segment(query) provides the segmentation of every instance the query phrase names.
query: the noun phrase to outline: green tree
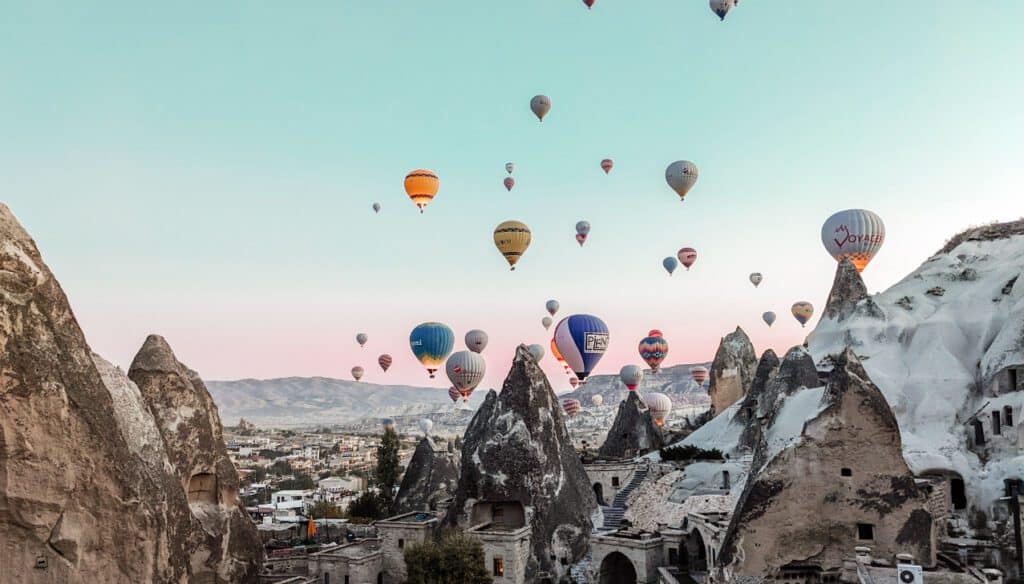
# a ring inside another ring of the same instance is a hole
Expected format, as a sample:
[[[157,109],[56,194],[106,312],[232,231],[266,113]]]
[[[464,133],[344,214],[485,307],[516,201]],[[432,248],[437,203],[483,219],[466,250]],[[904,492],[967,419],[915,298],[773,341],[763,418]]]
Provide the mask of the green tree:
[[[347,516],[355,522],[361,522],[359,520],[374,520],[382,518],[385,514],[388,507],[383,498],[377,494],[371,491],[366,491],[354,500],[349,506],[347,510]]]
[[[310,509],[309,514],[315,519],[329,518],[333,519],[338,518],[343,518],[344,514],[338,506],[328,501],[317,501]]]
[[[407,571],[407,584],[443,584],[455,582],[462,584],[488,584],[493,582],[485,563],[485,556],[482,546],[478,541],[458,532],[448,532],[438,542],[428,541],[421,545],[412,545],[406,548],[404,555]]]
[[[294,472],[292,467],[287,460],[276,460],[269,468],[269,472],[274,475],[279,476],[290,475]]]
[[[307,490],[315,488],[315,485],[312,478],[307,475],[298,475],[293,478],[280,481],[277,485],[277,490]]]
[[[387,427],[383,435],[381,443],[377,451],[377,459],[376,476],[381,495],[386,505],[385,508],[390,508],[393,501],[395,489],[398,485],[400,472],[399,457],[398,453],[400,445],[398,436],[393,427]]]

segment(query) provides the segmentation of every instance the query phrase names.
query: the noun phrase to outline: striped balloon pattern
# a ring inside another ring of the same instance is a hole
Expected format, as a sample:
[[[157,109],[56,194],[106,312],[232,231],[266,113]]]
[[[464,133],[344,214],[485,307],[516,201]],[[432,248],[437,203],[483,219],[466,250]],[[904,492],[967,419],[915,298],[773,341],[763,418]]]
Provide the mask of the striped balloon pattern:
[[[410,335],[410,347],[414,355],[427,370],[431,379],[434,375],[454,348],[454,334],[448,326],[438,322],[425,322],[414,328]]]
[[[482,381],[486,373],[486,362],[480,354],[466,350],[453,353],[446,362],[446,372],[450,381],[463,397],[468,399],[468,397]]]
[[[847,209],[836,213],[829,217],[822,226],[821,237],[824,246],[829,254],[840,263],[844,259],[850,259],[858,272],[862,272],[884,243],[885,237],[885,228],[882,219],[872,211],[861,209]]]
[[[550,345],[551,351],[553,356],[563,367],[567,374],[570,372],[569,366],[559,352],[554,338],[551,339]],[[575,385],[572,386],[575,387]]]
[[[812,318],[814,311],[813,305],[809,302],[804,301],[800,301],[793,304],[791,308],[791,312],[795,319],[804,327],[808,321]]]
[[[582,406],[580,401],[575,399],[570,398],[562,400],[562,406],[566,414],[570,417],[574,417],[580,410]]]
[[[512,219],[501,223],[495,229],[493,234],[494,244],[505,258],[513,271],[517,263],[530,245],[531,239],[531,230],[523,223]]]
[[[702,366],[695,366],[690,369],[691,376],[694,382],[698,384],[699,386],[703,386],[709,375],[709,371],[706,367]]]
[[[378,364],[385,373],[389,369],[393,362],[392,356],[388,354],[381,354],[378,359]]]
[[[643,398],[651,414],[653,420],[658,427],[663,426],[666,419],[672,408],[672,401],[668,396],[662,393],[653,392],[644,395]]]
[[[404,181],[404,187],[409,197],[422,213],[426,205],[430,203],[437,193],[439,188],[439,177],[432,171],[424,169],[416,169],[407,174]]]
[[[556,327],[554,336],[555,344],[559,353],[581,382],[585,381],[601,359],[607,348],[609,340],[609,330],[605,323],[598,317],[586,314],[576,314],[563,319]]]
[[[449,397],[451,398],[453,402],[457,402],[462,396],[461,392],[455,387],[451,386],[448,392]]]
[[[640,356],[651,369],[652,373],[657,373],[661,364],[667,356],[669,347],[660,330],[655,329],[648,332],[648,336],[642,339],[639,344],[638,349]]]
[[[678,260],[688,271],[695,262],[697,258],[697,253],[695,249],[691,247],[682,247],[677,253]]]

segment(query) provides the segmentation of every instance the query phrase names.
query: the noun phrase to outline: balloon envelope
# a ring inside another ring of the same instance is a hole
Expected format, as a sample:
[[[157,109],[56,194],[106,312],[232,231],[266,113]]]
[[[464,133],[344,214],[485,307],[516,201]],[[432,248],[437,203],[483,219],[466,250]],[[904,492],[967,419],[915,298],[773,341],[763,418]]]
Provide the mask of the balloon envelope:
[[[671,275],[679,265],[678,260],[674,257],[669,256],[663,259],[662,264],[665,270]]]
[[[677,253],[677,257],[680,263],[688,270],[695,262],[697,258],[697,253],[695,249],[691,247],[682,247]]]
[[[827,252],[838,261],[848,258],[860,273],[873,258],[885,241],[885,228],[882,219],[872,211],[861,209],[847,209],[833,214],[824,222],[821,232],[821,238]]]
[[[375,213],[379,213],[381,209],[381,204],[377,202],[373,203],[372,207]]]
[[[418,424],[420,429],[425,435],[429,435],[433,427],[433,421],[427,418],[424,418],[419,420]]]
[[[513,177],[505,177],[503,181],[503,183],[507,191],[511,191],[515,184],[515,181]]]
[[[548,316],[546,316],[542,318],[542,324],[546,331],[549,329],[553,322],[552,318]]]
[[[432,171],[424,169],[412,170],[405,178],[404,185],[407,194],[414,204],[419,208],[422,213],[426,205],[430,203],[437,193],[439,188],[439,177]]]
[[[712,11],[722,20],[724,20],[725,16],[735,5],[735,0],[709,0],[709,4]]]
[[[357,381],[361,380],[364,375],[364,370],[362,366],[357,366],[352,368],[351,373],[353,378]]]
[[[368,335],[364,333],[360,333],[356,335],[356,339],[357,343],[361,346],[364,346],[368,340]]]
[[[516,264],[529,246],[531,241],[531,233],[529,229],[524,223],[510,219],[498,225],[495,229],[493,235],[495,245],[505,258],[513,271]]]
[[[577,222],[575,227],[578,234],[588,235],[591,229],[591,225],[588,221],[582,220]]]
[[[613,167],[614,163],[611,159],[603,159],[600,165],[603,171],[608,174]]]
[[[514,170],[514,163],[510,162],[509,162],[505,164],[505,169],[510,175]]]
[[[541,122],[551,109],[551,99],[545,95],[536,95],[531,99],[530,104],[531,111],[535,114]]]
[[[600,407],[604,402],[602,394],[596,394],[591,397],[591,402],[593,406]]]
[[[467,350],[454,352],[448,359],[445,366],[447,375],[454,387],[465,397],[480,384],[486,374],[486,363],[482,356]]]
[[[763,278],[762,274],[758,272],[750,273],[749,279],[752,284],[756,287],[762,282]]]
[[[663,337],[661,331],[655,330],[651,330],[646,337],[641,340],[638,347],[638,351],[641,357],[644,361],[651,369],[652,373],[656,373],[667,355],[669,348],[667,341]]]
[[[677,193],[681,200],[685,199],[686,194],[691,190],[698,178],[698,170],[695,164],[689,161],[677,161],[672,163],[667,167],[665,175],[666,181],[671,188]]]
[[[527,348],[529,352],[536,362],[539,363],[542,359],[545,353],[543,345],[537,344],[530,344]]]
[[[464,338],[464,341],[468,349],[477,353],[481,353],[486,347],[489,341],[489,337],[485,331],[478,329],[474,329],[467,332]]]
[[[387,354],[381,354],[378,359],[378,364],[385,373],[393,363],[393,359],[391,355]]]
[[[767,311],[762,314],[763,321],[770,327],[772,326],[775,321],[777,317],[775,312],[771,311]]]
[[[703,366],[695,366],[690,368],[691,376],[695,383],[702,386],[707,379],[709,374],[709,370]]]
[[[438,322],[425,322],[414,328],[410,335],[410,348],[415,356],[428,371],[430,378],[434,378],[434,374],[451,352],[454,347],[454,334],[448,326]]]
[[[583,0],[583,2],[587,7],[589,10],[594,5],[595,1],[596,0]]]
[[[668,396],[662,393],[654,392],[643,395],[643,399],[651,413],[651,416],[656,425],[662,426],[672,408],[672,401]]]
[[[571,377],[569,382],[572,388],[575,389],[579,384],[579,380],[575,377]]]
[[[451,398],[453,402],[457,402],[462,396],[460,391],[453,386],[449,388],[448,394],[450,398]]]
[[[564,319],[557,325],[554,335],[555,343],[560,354],[580,381],[584,381],[600,360],[608,346],[609,338],[609,332],[605,323],[598,317],[585,314],[576,314]]]
[[[639,367],[635,365],[626,365],[621,368],[620,373],[620,379],[627,388],[627,389],[631,391],[635,390],[642,381],[644,376],[643,370]]]
[[[581,404],[579,400],[569,398],[562,401],[562,405],[564,410],[569,417],[573,417],[579,412],[581,408]]]
[[[795,319],[804,327],[814,314],[814,306],[809,302],[801,301],[793,304],[791,308],[791,311]]]
[[[554,316],[560,308],[560,303],[556,300],[552,299],[547,301],[545,305],[546,309],[552,317]]]

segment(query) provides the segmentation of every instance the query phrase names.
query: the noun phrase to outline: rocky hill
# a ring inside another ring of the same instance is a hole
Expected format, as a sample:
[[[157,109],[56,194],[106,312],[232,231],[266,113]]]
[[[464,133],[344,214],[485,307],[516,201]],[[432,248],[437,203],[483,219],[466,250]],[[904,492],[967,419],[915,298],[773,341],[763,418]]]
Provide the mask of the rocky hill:
[[[699,365],[710,367],[712,363],[693,363],[661,368],[657,374],[652,374],[650,369],[645,369],[644,379],[637,389],[639,393],[656,392],[664,393],[670,397],[677,408],[684,405],[706,405],[710,402],[705,388],[697,385],[691,378],[690,369]],[[559,395],[563,398],[578,398],[584,406],[590,405],[593,395],[602,395],[605,404],[617,404],[625,400],[629,392],[619,378],[618,374],[612,375],[595,375],[588,378],[586,383],[569,393]]]

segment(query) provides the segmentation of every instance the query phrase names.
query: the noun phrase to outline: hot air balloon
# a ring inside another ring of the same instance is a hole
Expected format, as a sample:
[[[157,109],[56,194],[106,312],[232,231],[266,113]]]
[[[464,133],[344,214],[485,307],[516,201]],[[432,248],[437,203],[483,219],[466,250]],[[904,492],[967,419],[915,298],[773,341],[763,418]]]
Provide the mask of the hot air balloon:
[[[392,356],[388,354],[381,354],[378,359],[378,364],[385,373],[387,371],[393,362]]]
[[[758,272],[750,273],[749,279],[752,284],[757,288],[763,279],[762,274]]]
[[[711,9],[722,21],[727,14],[735,4],[735,0],[710,0],[709,3]]]
[[[603,403],[603,396],[600,394],[596,394],[591,397],[591,401],[592,405],[596,407],[600,407]]]
[[[677,161],[672,163],[667,167],[665,177],[668,184],[679,196],[683,201],[687,193],[691,190],[698,178],[698,170],[695,164],[689,161]]]
[[[581,408],[581,404],[579,400],[570,398],[562,400],[562,404],[563,408],[566,413],[570,418],[575,416],[579,412]]]
[[[538,120],[543,121],[544,117],[548,114],[551,108],[551,102],[550,98],[544,95],[536,95],[531,99],[530,104],[531,111],[537,116]]]
[[[695,262],[697,258],[697,253],[695,249],[691,247],[682,247],[677,253],[677,257],[680,263],[688,270]]]
[[[620,379],[627,388],[627,389],[631,391],[635,390],[642,381],[644,376],[643,370],[639,367],[635,365],[624,365],[620,371]]]
[[[434,198],[438,191],[439,187],[439,178],[433,171],[422,169],[412,170],[405,178],[404,185],[407,194],[414,204],[419,208],[422,213],[425,206]]]
[[[639,354],[646,364],[651,368],[652,374],[657,373],[660,365],[666,357],[669,349],[667,341],[664,339],[660,330],[655,329],[648,332],[648,336],[641,340],[638,347]]]
[[[428,418],[424,418],[419,420],[418,424],[420,429],[426,437],[431,433],[434,423]]]
[[[368,340],[368,335],[364,333],[358,333],[356,336],[356,340],[357,342],[361,347],[365,345]]]
[[[574,389],[579,385],[579,380],[575,377],[571,377],[569,381],[571,387]]]
[[[513,177],[509,176],[504,178],[503,183],[507,191],[511,191],[515,184],[515,181]]]
[[[576,230],[577,232],[576,239],[581,247],[585,242],[591,229],[591,224],[587,221],[579,221],[576,225]]]
[[[584,381],[600,360],[607,348],[609,340],[609,332],[605,323],[597,317],[585,314],[576,314],[563,319],[556,327],[554,338],[558,351],[580,381]]]
[[[553,316],[556,314],[560,307],[559,301],[553,299],[547,301],[545,306],[550,315]]]
[[[464,398],[468,398],[469,394],[481,383],[486,372],[486,363],[482,356],[476,353],[464,350],[453,353],[446,362],[446,373],[451,382]]]
[[[614,164],[612,160],[606,158],[601,161],[600,165],[602,169],[607,175],[610,171],[613,167]]]
[[[515,270],[515,265],[529,246],[531,241],[531,233],[528,227],[522,222],[511,220],[500,224],[495,228],[493,236],[495,245],[505,258],[512,270]]]
[[[364,368],[360,366],[356,366],[351,369],[352,376],[358,383],[364,375]]]
[[[530,344],[527,348],[529,352],[536,362],[539,363],[542,359],[545,353],[542,345],[538,344]]]
[[[559,352],[554,338],[551,339],[550,345],[551,351],[553,356],[563,367],[567,374],[570,372],[569,367]]]
[[[653,420],[658,427],[663,426],[666,419],[672,408],[672,401],[668,396],[662,393],[653,392],[644,395],[643,398],[651,414]]]
[[[548,330],[553,322],[552,318],[547,316],[546,316],[542,318],[542,324],[546,331],[547,330]]]
[[[821,239],[828,253],[839,262],[848,257],[858,272],[862,272],[881,247],[885,239],[885,228],[882,219],[872,211],[861,209],[848,209],[836,213],[829,217],[822,226]]]
[[[508,174],[512,174],[514,170],[514,164],[515,163],[509,162],[505,164],[505,169]]]
[[[457,402],[462,396],[458,389],[451,385],[448,392],[449,397],[451,398],[453,402]]]
[[[467,332],[464,338],[464,341],[468,349],[476,353],[482,353],[488,344],[489,338],[485,331],[477,329],[474,329]]]
[[[672,274],[678,266],[678,260],[674,257],[670,256],[663,259],[662,264],[664,268],[668,273],[671,277]]]
[[[587,7],[588,9],[592,8],[592,7],[595,2],[595,0],[583,0],[583,2]]]
[[[707,379],[709,375],[709,371],[706,367],[702,366],[695,366],[690,368],[691,378],[701,387]]]
[[[762,318],[766,324],[770,327],[772,326],[776,319],[776,313],[772,311],[767,311],[762,314]]]
[[[454,346],[454,335],[451,329],[442,323],[432,322],[427,322],[419,325],[413,329],[410,335],[410,346],[415,356],[428,371],[430,378],[434,378],[434,374],[451,352]]]
[[[814,314],[814,306],[809,302],[803,301],[799,301],[792,305],[791,311],[795,319],[804,327]]]
[[[381,205],[379,202],[375,202],[371,205],[375,213],[379,213],[381,209]]]
[[[385,431],[390,430],[395,430],[395,421],[390,418],[383,418],[382,421],[382,425]]]

